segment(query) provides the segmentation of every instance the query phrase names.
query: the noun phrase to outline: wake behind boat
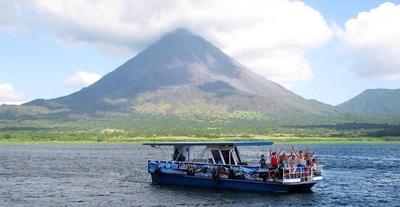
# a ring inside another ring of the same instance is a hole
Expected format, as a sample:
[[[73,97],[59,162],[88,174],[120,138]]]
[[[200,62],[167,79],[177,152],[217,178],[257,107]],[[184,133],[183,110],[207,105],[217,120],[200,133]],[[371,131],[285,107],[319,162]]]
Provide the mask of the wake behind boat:
[[[318,182],[322,180],[322,166],[316,164],[315,159],[306,163],[304,153],[300,151],[297,153],[292,147],[290,158],[298,157],[295,165],[287,160],[285,155],[270,151],[270,161],[268,164],[262,154],[260,161],[256,163],[252,163],[244,161],[242,156],[239,152],[239,147],[251,147],[272,145],[274,142],[258,141],[237,141],[235,142],[173,142],[143,143],[155,147],[161,147],[168,146],[173,147],[173,153],[172,160],[149,160],[147,165],[153,184],[166,184],[227,189],[250,191],[269,192],[283,192],[308,191]],[[195,149],[200,147],[199,153],[194,153]]]

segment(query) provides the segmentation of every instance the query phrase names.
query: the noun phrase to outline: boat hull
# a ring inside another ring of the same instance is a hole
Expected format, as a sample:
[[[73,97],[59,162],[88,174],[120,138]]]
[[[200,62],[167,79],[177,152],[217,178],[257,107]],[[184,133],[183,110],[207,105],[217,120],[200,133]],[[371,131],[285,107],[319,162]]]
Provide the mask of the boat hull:
[[[245,180],[225,179],[221,179],[215,180],[211,178],[203,177],[190,176],[177,174],[151,174],[152,182],[155,184],[178,185],[187,186],[192,186],[206,188],[226,189],[235,190],[245,191],[266,192],[289,192],[310,191],[315,184],[315,182],[299,183],[289,183],[269,182],[253,181]]]

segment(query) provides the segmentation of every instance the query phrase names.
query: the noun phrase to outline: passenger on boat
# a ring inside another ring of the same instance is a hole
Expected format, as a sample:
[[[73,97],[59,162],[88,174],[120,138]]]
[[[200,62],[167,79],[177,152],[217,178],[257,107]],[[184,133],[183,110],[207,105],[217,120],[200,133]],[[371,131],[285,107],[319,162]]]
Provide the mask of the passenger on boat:
[[[312,171],[313,169],[314,176],[321,176],[321,172],[318,168],[318,164],[316,159],[314,158],[313,157],[311,164],[312,164],[311,167]]]
[[[317,168],[317,163],[315,158],[313,158],[310,164],[311,168],[314,170],[318,169]]]
[[[297,159],[297,168],[304,168],[306,165],[306,159],[305,159],[303,151],[301,150],[297,153],[293,146],[292,147],[292,152],[296,155]]]
[[[313,157],[312,159],[314,152],[306,151],[305,154],[305,158],[307,166],[311,166],[312,165],[312,161]]]
[[[270,163],[269,164],[269,177],[273,179],[275,182],[278,173],[277,168],[278,170],[278,160],[277,153],[276,152],[272,152],[271,148],[270,150],[269,148]],[[278,156],[281,152],[281,150],[278,154]]]
[[[286,154],[284,153],[283,153],[281,158],[282,162],[282,166],[284,169],[288,169],[288,158]]]
[[[267,166],[265,158],[263,154],[262,153],[259,163],[260,163],[260,167],[263,168],[267,168]]]
[[[269,151],[270,161],[270,168],[275,169],[278,167],[278,159],[277,154],[276,152],[272,152],[271,148]],[[280,155],[280,152],[279,153]]]
[[[289,173],[294,175],[295,174],[296,162],[296,156],[292,154],[291,154],[290,158],[291,158],[289,162],[290,171]]]
[[[305,160],[303,151],[301,150],[297,153],[293,146],[292,147],[292,155],[293,153],[296,157],[295,173],[294,173],[296,177],[303,177],[304,175],[304,173],[303,173],[305,169],[304,169],[306,166],[306,160]]]
[[[279,166],[278,164],[279,171],[279,175],[280,173],[279,177],[285,176],[286,178],[289,172],[288,158],[284,152],[283,154],[279,156]]]

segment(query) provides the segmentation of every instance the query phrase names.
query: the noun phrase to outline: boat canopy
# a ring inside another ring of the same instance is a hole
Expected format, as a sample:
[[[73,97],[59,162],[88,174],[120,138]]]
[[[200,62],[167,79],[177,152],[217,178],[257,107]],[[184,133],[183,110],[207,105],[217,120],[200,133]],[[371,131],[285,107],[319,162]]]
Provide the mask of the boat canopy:
[[[153,147],[156,146],[225,146],[252,146],[261,146],[272,145],[273,143],[274,142],[266,141],[231,141],[227,142],[159,142],[143,143],[143,145],[149,145]]]

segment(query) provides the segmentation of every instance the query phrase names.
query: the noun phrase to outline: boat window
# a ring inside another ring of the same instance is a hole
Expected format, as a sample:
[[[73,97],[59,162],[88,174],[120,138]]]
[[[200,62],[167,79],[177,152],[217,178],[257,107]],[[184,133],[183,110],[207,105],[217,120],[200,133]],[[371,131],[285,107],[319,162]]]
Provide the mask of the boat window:
[[[233,156],[229,156],[230,152],[230,150],[221,150],[222,155],[226,164],[235,164],[234,159],[233,161]],[[230,161],[229,163],[229,159],[230,157]]]
[[[211,150],[211,152],[213,156],[214,160],[216,164],[223,164],[223,162],[219,152],[219,150]]]

